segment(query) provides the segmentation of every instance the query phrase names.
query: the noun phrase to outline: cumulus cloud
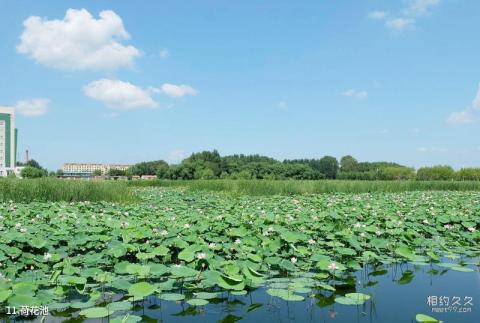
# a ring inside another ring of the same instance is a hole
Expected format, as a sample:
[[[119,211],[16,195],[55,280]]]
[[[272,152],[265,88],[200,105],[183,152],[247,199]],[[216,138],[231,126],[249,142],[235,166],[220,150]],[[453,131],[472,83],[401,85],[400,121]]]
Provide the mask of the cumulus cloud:
[[[468,108],[462,111],[452,113],[447,117],[446,122],[449,124],[455,125],[468,124],[475,123],[480,120],[478,110],[480,110],[480,83],[478,89],[478,90],[470,108]]]
[[[122,19],[114,12],[109,10],[101,11],[97,20],[86,10],[68,9],[63,19],[59,20],[50,20],[36,16],[30,16],[24,22],[24,30],[20,38],[20,43],[17,47],[17,51],[30,57],[38,63],[54,68],[68,70],[113,70],[118,68],[131,66],[135,58],[141,55],[138,49],[130,45],[124,45],[120,42],[131,38],[123,25]]]
[[[388,28],[395,31],[400,32],[408,30],[413,30],[416,24],[419,17],[424,16],[430,14],[431,10],[439,4],[441,0],[410,0],[406,6],[398,12],[391,15],[388,14],[384,11],[377,10],[371,11],[368,15],[369,18],[377,20],[385,20],[384,26]]]
[[[100,79],[87,84],[83,89],[85,95],[106,105],[111,108],[125,110],[129,110],[143,108],[153,108],[158,106],[158,104],[152,97],[149,91],[128,82],[118,80],[106,79]]]
[[[407,14],[410,13],[416,15],[423,15],[427,14],[435,7],[440,3],[440,0],[412,0],[409,7],[407,10]]]
[[[394,18],[386,21],[385,24],[386,27],[397,31],[402,31],[412,29],[415,25],[415,20],[410,18]]]
[[[446,121],[450,124],[454,125],[463,124],[469,124],[474,122],[475,120],[473,115],[468,111],[462,111],[458,112],[454,112],[450,114]]]
[[[50,100],[43,98],[35,98],[37,99],[25,100],[21,100],[16,103],[14,107],[18,113],[27,117],[35,117],[43,115],[47,113]]]
[[[368,92],[363,90],[361,90],[349,89],[349,90],[342,92],[341,95],[346,97],[350,97],[358,99],[364,99],[368,97]]]
[[[186,96],[194,96],[198,94],[198,91],[192,87],[188,85],[177,85],[166,83],[165,83],[158,89],[156,91],[164,94],[168,96],[176,98],[180,98]]]
[[[372,19],[374,19],[381,20],[386,18],[387,14],[385,11],[376,10],[374,11],[369,12],[368,17]]]
[[[163,59],[168,58],[170,54],[168,50],[167,49],[163,49],[159,51],[158,56]]]

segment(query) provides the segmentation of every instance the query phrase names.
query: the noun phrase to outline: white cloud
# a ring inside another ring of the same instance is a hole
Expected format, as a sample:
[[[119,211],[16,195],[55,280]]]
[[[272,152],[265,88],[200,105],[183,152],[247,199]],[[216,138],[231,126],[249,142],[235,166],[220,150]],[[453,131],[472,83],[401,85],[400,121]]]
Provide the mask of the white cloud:
[[[167,49],[163,49],[159,51],[158,56],[163,59],[167,58],[170,55],[168,50]]]
[[[478,89],[478,90],[475,98],[473,102],[473,108],[479,110],[480,110],[480,83]]]
[[[459,112],[452,112],[446,120],[447,123],[455,125],[464,124],[468,124],[475,123],[480,120],[477,110],[480,110],[480,83],[476,94],[471,107]]]
[[[390,17],[386,12],[382,11],[373,11],[368,14],[369,18],[379,20],[385,20],[385,26],[390,29],[400,32],[408,30],[413,30],[416,24],[417,20],[420,16],[424,16],[429,14],[433,8],[437,6],[440,2],[440,0],[409,0],[407,5],[399,12],[395,14]]]
[[[158,104],[151,96],[150,92],[147,90],[124,81],[108,79],[100,79],[87,84],[83,89],[85,95],[103,103],[111,108],[125,110],[129,110],[141,108],[153,108],[158,106]]]
[[[446,119],[447,123],[455,125],[460,124],[469,124],[475,122],[474,116],[468,111],[462,111],[458,112],[454,112]]]
[[[364,99],[368,97],[368,92],[363,90],[358,90],[350,89],[341,93],[342,96],[350,97],[358,99]]]
[[[413,0],[407,10],[407,14],[411,13],[415,15],[423,15],[428,14],[431,10],[432,9],[440,3],[440,0]]]
[[[68,70],[113,70],[120,67],[131,66],[135,58],[141,55],[140,51],[131,45],[127,46],[120,43],[130,37],[123,25],[122,19],[114,12],[109,10],[100,12],[99,19],[95,19],[87,10],[68,9],[63,20],[50,20],[36,16],[30,16],[23,23],[25,28],[22,34],[20,43],[17,47],[18,52],[27,55],[39,63],[54,68]]]
[[[173,150],[168,153],[167,160],[170,163],[178,163],[189,156],[188,152],[184,151],[186,150],[179,149],[175,149],[177,150]]]
[[[410,30],[414,28],[415,24],[415,20],[411,18],[399,17],[401,18],[396,18],[390,19],[385,22],[385,26],[391,29],[398,31]]]
[[[385,11],[375,10],[377,11],[373,11],[368,14],[368,17],[372,19],[381,20],[386,18],[387,14]]]
[[[198,91],[192,87],[187,85],[177,85],[166,83],[161,86],[159,90],[154,90],[156,91],[175,98],[180,98],[189,95],[194,96],[198,94]]]
[[[50,100],[43,98],[35,98],[37,99],[25,100],[21,100],[16,103],[14,107],[19,114],[29,117],[35,117],[43,115],[47,113]]]
[[[288,110],[288,103],[284,101],[280,101],[277,106],[279,106],[277,107],[281,110]]]

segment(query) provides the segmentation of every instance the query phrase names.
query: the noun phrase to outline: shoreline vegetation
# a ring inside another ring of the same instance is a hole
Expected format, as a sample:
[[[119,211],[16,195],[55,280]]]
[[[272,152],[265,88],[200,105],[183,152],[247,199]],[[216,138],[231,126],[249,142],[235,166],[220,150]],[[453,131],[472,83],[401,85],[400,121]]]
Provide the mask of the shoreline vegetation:
[[[84,180],[65,180],[53,178],[21,179],[5,178],[0,180],[0,202],[7,202],[11,201],[24,203],[33,202],[59,201],[74,202],[89,201],[93,202],[102,201],[124,203],[138,202],[138,195],[136,190],[151,187],[184,189],[192,191],[205,191],[229,194],[259,196],[282,195],[321,194],[328,193],[349,193],[354,194],[380,192],[389,193],[396,193],[416,191],[480,191],[480,181],[403,181],[317,180],[191,180],[144,180],[120,181],[108,180],[104,181]]]
[[[474,181],[480,181],[480,168],[463,168],[456,171],[449,165],[441,165],[422,167],[417,169],[392,162],[381,161],[377,162],[362,162],[349,155],[343,157],[339,160],[332,156],[327,156],[317,159],[296,159],[280,161],[266,156],[256,155],[239,155],[221,156],[217,150],[194,153],[189,157],[183,160],[178,164],[169,164],[162,160],[137,163],[125,171],[113,170],[110,176],[155,176],[159,179],[180,180],[195,180],[224,179],[247,180],[319,180],[323,179],[384,181],[389,180],[409,180],[430,181],[434,180],[445,181],[451,180]]]
[[[2,178],[0,181],[0,201],[5,202],[13,201],[14,202],[34,202],[61,201],[72,202],[89,201],[94,202],[98,201],[119,202],[133,202],[137,200],[134,192],[125,182],[115,181],[75,181],[52,178],[19,179],[13,178]]]
[[[395,193],[417,191],[480,191],[480,181],[418,181],[414,180],[380,181],[344,180],[223,180],[219,179],[217,180],[159,180],[149,181],[145,180],[135,181],[129,181],[127,185],[135,187],[177,187],[186,188],[193,191],[205,191],[222,192],[245,195],[283,195],[306,194],[339,193],[367,193],[376,192]]]
[[[451,180],[466,181],[480,181],[480,168],[471,167],[454,170],[451,166],[441,165],[422,167],[417,169],[392,162],[381,161],[375,162],[358,161],[350,155],[344,156],[339,160],[332,156],[327,156],[317,159],[294,159],[281,161],[270,157],[258,155],[245,155],[241,154],[225,156],[221,156],[217,150],[194,153],[177,164],[170,164],[163,160],[139,162],[131,166],[126,170],[113,168],[105,173],[98,169],[92,172],[89,176],[124,177],[131,179],[142,177],[155,177],[161,180],[210,180],[214,179],[249,180],[319,180],[323,179],[336,180],[390,181],[405,180],[432,181],[447,181]],[[18,166],[22,166],[21,177],[26,178],[53,177],[68,177],[73,175],[66,174],[61,170],[49,172],[34,160],[30,160],[25,164],[18,163]]]

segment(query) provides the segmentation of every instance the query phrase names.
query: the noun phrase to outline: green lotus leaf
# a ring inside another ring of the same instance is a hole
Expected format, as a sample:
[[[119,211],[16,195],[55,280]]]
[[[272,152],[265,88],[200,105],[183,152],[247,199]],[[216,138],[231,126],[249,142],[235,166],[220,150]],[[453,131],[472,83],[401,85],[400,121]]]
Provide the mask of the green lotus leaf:
[[[177,266],[179,267],[173,266],[170,270],[172,275],[178,277],[189,277],[196,276],[198,273],[199,272],[191,268],[184,266]]]
[[[38,285],[34,283],[28,282],[21,282],[14,285],[13,286],[13,293],[16,295],[26,295],[33,296],[38,288]]]
[[[136,298],[143,298],[148,296],[154,293],[156,289],[155,288],[154,286],[146,282],[140,282],[130,286],[128,289],[128,293]]]
[[[451,267],[451,270],[462,272],[473,272],[475,271],[471,268],[458,266],[455,266]]]
[[[111,286],[117,289],[127,291],[130,287],[132,284],[128,281],[124,279],[117,279],[112,282]]]
[[[343,305],[360,305],[364,303],[365,301],[366,300],[359,299],[355,299],[347,297],[336,297],[335,300],[335,302]]]
[[[414,253],[410,248],[403,246],[401,247],[397,247],[399,248],[395,249],[395,253],[400,256],[408,259],[413,260],[414,257],[415,259],[415,255]]]
[[[269,289],[268,288],[267,293],[272,296],[278,297],[286,301],[303,301],[305,297],[298,295],[296,295],[293,291],[285,289]]]
[[[86,302],[72,302],[70,306],[71,307],[76,309],[80,309],[89,308],[95,306],[95,302],[90,300]]]
[[[109,310],[113,312],[114,311],[130,310],[132,307],[133,306],[132,303],[125,301],[118,301],[120,302],[115,302],[107,304],[106,307]]]
[[[417,322],[428,323],[437,323],[442,322],[430,316],[423,314],[417,314],[416,317],[415,316]]]
[[[15,294],[9,298],[8,301],[9,305],[14,307],[31,306],[41,306],[40,301],[36,298],[30,295],[15,295]]]
[[[208,304],[209,302],[209,301],[205,299],[197,298],[198,299],[193,299],[187,300],[187,302],[189,305],[196,306],[203,306]]]
[[[137,316],[128,314],[124,316],[121,316],[110,319],[109,323],[133,323],[140,322],[142,321],[142,317]]]
[[[160,295],[160,299],[168,301],[180,301],[185,299],[185,295],[177,293],[164,293]]]
[[[351,298],[357,300],[361,300],[365,301],[370,299],[371,297],[371,296],[366,294],[360,293],[349,293],[345,294],[345,297]]]
[[[79,314],[86,317],[87,318],[101,318],[106,317],[112,314],[113,312],[104,307],[92,307],[94,308],[90,308],[80,311],[80,313]]]
[[[196,298],[208,300],[209,299],[213,299],[219,296],[218,295],[217,293],[201,292],[195,293],[195,295]]]
[[[9,298],[12,293],[12,291],[10,290],[0,290],[0,303],[3,302]]]
[[[168,255],[170,251],[169,250],[166,246],[161,245],[153,249],[152,253],[153,253],[158,256],[164,256]]]

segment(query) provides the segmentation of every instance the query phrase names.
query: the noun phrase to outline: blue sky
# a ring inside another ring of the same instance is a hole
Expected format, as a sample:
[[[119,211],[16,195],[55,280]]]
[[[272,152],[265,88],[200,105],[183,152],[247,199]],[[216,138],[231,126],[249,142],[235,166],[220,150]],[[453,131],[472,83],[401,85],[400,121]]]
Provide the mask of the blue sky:
[[[193,152],[217,148],[221,154],[256,153],[282,159],[352,154],[358,159],[395,161],[411,166],[449,164],[455,167],[480,166],[480,94],[479,90],[480,74],[478,31],[480,1],[436,0],[386,1],[370,0],[348,1],[248,1],[121,1],[8,1],[0,0],[0,105],[16,107],[19,132],[19,158],[28,147],[32,157],[50,169],[58,169],[65,162],[133,163],[144,160],[166,159],[173,163]]]

